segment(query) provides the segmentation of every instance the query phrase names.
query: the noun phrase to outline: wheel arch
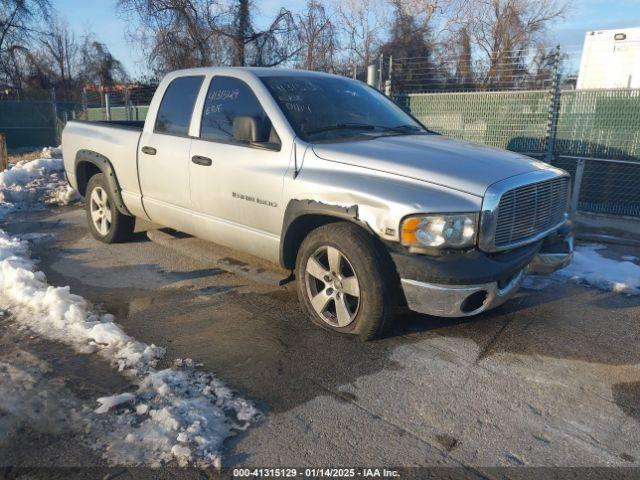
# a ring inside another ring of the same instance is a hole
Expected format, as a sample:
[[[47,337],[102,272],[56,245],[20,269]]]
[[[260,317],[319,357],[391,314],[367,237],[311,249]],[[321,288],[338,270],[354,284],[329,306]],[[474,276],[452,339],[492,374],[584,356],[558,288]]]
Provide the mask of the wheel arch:
[[[116,207],[123,215],[133,216],[126,207],[122,198],[120,186],[115,171],[111,162],[108,158],[101,154],[90,150],[79,150],[76,155],[74,169],[77,181],[77,189],[81,196],[85,196],[88,183],[91,177],[102,172],[105,176],[109,190],[115,202]]]
[[[327,224],[342,221],[348,221],[357,225],[375,237],[374,233],[370,227],[358,217],[358,205],[344,206],[327,204],[313,200],[291,200],[287,206],[284,217],[281,238],[279,259],[282,267],[290,270],[294,269],[299,249],[306,236],[314,229]]]

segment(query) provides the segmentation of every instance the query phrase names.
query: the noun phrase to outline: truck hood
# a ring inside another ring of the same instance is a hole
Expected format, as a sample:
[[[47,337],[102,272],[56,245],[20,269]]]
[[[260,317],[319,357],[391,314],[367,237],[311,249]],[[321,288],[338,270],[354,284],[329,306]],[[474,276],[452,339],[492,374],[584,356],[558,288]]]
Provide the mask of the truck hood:
[[[461,141],[449,139],[438,135],[412,135],[408,136],[392,136],[363,141],[312,145],[314,153],[321,159],[382,171],[440,185],[483,197],[489,185],[512,176],[536,170],[548,168],[546,164],[516,153]]]

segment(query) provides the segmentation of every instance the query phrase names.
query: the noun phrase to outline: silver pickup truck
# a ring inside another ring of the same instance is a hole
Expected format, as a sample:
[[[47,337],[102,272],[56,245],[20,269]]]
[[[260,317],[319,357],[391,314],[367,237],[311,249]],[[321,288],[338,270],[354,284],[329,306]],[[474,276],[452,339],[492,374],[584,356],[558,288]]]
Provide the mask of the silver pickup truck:
[[[252,68],[203,68],[173,72],[163,79],[151,103],[145,123],[69,121],[61,136],[68,182],[85,197],[89,229],[95,238],[107,243],[124,241],[132,234],[137,217],[267,259],[292,272],[288,280],[296,280],[300,304],[314,322],[330,330],[369,339],[385,334],[399,306],[430,315],[456,317],[478,314],[501,304],[517,291],[525,273],[550,273],[570,263],[573,247],[567,210],[570,179],[566,172],[518,154],[445,138],[431,131],[381,93],[360,82],[336,76],[305,71]]]

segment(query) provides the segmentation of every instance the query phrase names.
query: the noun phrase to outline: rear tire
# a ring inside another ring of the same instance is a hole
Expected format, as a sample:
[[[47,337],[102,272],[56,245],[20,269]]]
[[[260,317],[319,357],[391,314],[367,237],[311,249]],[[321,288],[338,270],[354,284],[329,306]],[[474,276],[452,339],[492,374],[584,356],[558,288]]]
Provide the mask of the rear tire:
[[[93,237],[102,242],[110,244],[124,242],[130,239],[133,233],[135,226],[135,217],[122,214],[116,207],[108,186],[105,175],[101,173],[90,178],[87,186],[85,200],[85,207],[89,229]]]
[[[336,222],[316,228],[303,241],[298,254],[296,266],[297,287],[300,304],[312,321],[323,328],[343,334],[357,334],[364,342],[384,335],[393,322],[397,305],[398,280],[396,271],[388,254],[375,238],[357,225],[346,222]]]

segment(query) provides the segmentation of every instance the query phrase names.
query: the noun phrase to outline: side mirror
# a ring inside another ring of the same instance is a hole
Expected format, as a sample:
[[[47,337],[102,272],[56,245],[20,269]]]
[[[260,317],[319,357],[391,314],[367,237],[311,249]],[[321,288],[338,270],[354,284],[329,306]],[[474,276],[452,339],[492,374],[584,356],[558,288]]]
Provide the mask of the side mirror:
[[[254,143],[259,143],[268,142],[269,138],[269,132],[267,128],[266,122],[260,121],[257,118],[248,116],[239,116],[233,119],[233,135],[234,139],[241,142]]]

